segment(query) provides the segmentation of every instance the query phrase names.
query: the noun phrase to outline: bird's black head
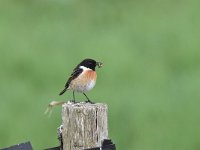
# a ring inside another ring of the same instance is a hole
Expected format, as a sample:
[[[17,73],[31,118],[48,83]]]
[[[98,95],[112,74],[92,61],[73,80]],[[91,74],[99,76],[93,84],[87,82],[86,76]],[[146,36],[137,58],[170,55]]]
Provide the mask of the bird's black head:
[[[83,66],[89,68],[93,70],[95,70],[95,67],[98,66],[99,68],[102,67],[102,63],[100,62],[98,62],[92,59],[84,59],[79,65],[79,66]]]

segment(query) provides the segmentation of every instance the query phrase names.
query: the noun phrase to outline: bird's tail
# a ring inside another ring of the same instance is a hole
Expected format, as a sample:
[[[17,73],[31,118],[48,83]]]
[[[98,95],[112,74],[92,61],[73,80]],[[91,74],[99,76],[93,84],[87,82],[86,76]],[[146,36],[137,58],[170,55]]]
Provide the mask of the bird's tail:
[[[66,87],[65,89],[60,92],[59,95],[61,95],[65,93],[67,89]]]

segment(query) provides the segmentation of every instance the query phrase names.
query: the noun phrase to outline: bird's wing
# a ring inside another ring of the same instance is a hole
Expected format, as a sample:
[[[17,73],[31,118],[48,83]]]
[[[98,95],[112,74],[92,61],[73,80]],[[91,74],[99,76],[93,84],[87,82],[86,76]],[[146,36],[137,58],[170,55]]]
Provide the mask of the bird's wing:
[[[66,84],[65,85],[66,90],[68,88],[71,81],[79,76],[83,71],[84,70],[78,67],[76,67],[73,71]]]

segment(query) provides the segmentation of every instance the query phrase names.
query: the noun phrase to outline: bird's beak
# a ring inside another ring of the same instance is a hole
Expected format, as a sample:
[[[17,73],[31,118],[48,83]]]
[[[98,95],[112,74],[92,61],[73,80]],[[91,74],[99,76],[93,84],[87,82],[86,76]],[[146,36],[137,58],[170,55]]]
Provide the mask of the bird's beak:
[[[103,63],[99,62],[97,62],[96,64],[100,69],[103,65]]]

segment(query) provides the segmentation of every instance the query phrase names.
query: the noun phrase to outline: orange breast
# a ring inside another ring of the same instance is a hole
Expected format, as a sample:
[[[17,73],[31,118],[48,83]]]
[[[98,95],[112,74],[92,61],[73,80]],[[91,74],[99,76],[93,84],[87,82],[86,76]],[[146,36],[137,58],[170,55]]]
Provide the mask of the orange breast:
[[[80,92],[88,91],[88,90],[93,88],[93,87],[95,84],[97,76],[96,72],[92,70],[87,70],[78,77],[72,81],[71,82],[69,88],[70,89]],[[94,85],[93,84],[92,88],[88,87],[91,86],[91,83],[92,81]]]
[[[92,70],[87,70],[83,76],[84,79],[87,80],[96,80],[97,76],[96,72]],[[87,81],[86,80],[86,82],[87,82]]]

